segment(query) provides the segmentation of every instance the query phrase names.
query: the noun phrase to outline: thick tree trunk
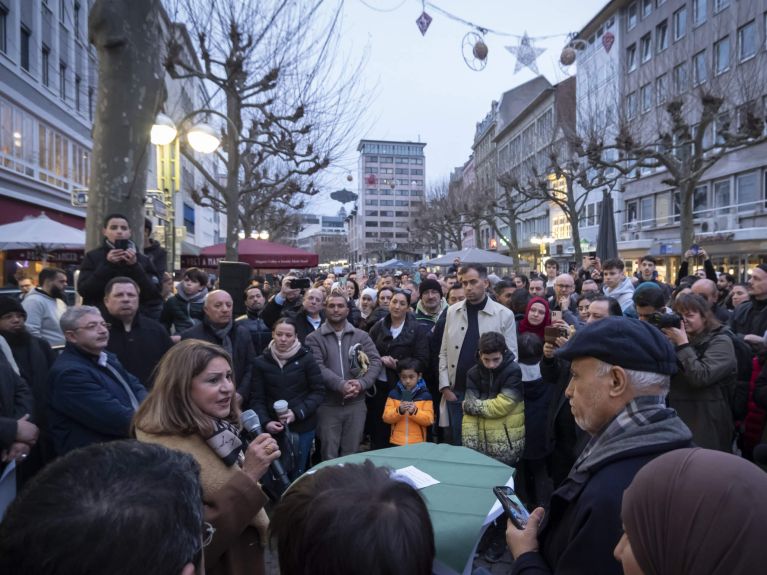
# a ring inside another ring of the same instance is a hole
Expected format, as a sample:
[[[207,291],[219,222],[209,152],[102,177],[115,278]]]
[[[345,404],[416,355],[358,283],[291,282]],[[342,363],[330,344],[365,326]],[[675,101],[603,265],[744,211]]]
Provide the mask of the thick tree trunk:
[[[694,188],[698,181],[691,181],[680,187],[680,228],[681,250],[682,255],[695,241],[694,227],[693,204]]]
[[[86,226],[87,248],[92,249],[100,244],[104,216],[114,212],[123,213],[130,221],[134,240],[139,249],[143,244],[142,240],[147,171],[151,127],[164,97],[163,72],[161,62],[161,40],[159,24],[159,0],[95,0],[89,15],[89,40],[97,49],[99,60],[99,79],[93,137],[92,168],[88,201]]]

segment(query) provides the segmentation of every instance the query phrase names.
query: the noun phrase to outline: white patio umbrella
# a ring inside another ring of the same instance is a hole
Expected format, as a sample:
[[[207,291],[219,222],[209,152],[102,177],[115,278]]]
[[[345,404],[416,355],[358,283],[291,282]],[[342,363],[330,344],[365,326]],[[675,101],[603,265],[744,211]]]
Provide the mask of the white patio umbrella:
[[[426,264],[434,266],[448,266],[452,265],[456,257],[460,258],[462,263],[469,263],[503,267],[504,266],[508,267],[513,266],[514,262],[513,258],[494,252],[477,248],[466,248],[459,251],[450,252],[440,257],[429,260]]]
[[[5,225],[0,225],[0,250],[25,249],[34,249],[44,253],[57,249],[82,249],[85,245],[85,232],[76,228],[62,224],[47,217],[43,211],[38,217],[26,216],[23,220]]]

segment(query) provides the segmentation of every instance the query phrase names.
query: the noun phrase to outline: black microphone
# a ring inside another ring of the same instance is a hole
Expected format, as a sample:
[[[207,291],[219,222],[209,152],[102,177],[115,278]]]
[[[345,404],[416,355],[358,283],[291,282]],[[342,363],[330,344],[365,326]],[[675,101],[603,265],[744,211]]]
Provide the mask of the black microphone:
[[[252,410],[247,410],[241,414],[241,423],[245,432],[251,439],[255,439],[259,435],[263,433],[258,415]],[[286,488],[291,484],[279,460],[275,460],[270,464],[270,468],[273,474],[280,482]]]

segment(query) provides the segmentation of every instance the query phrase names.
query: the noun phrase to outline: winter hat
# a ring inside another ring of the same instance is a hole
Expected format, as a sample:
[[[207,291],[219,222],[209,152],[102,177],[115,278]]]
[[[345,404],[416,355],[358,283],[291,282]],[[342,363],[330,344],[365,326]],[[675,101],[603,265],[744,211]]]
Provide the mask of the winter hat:
[[[434,290],[438,292],[441,298],[443,296],[442,285],[436,280],[427,278],[422,280],[419,286],[419,295],[421,295],[426,291],[430,290]]]
[[[0,318],[5,315],[11,313],[16,312],[21,313],[26,320],[27,313],[20,303],[20,301],[14,298],[6,296],[2,296],[0,299]]]

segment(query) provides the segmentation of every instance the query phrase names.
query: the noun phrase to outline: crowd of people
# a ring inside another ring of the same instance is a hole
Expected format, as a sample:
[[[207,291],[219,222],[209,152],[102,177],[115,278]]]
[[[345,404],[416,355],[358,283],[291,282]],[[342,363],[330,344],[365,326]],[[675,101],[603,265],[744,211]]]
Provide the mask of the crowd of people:
[[[746,285],[715,269],[702,249],[702,266],[691,275],[685,262],[673,286],[659,280],[655,259],[646,255],[631,276],[621,261],[586,257],[579,268],[562,274],[555,259],[545,262],[545,274],[497,276],[478,263],[457,261],[446,271],[313,273],[292,270],[281,277],[255,275],[241,294],[220,290],[205,271],[191,267],[168,285],[160,247],[144,240],[145,254],[137,252],[126,217],[113,213],[104,221],[102,246],[86,254],[76,285],[83,304],[69,307],[63,302],[67,273],[47,267],[21,299],[0,297],[0,470],[15,465],[18,495],[0,526],[0,570],[9,573],[85,573],[63,556],[66,546],[56,537],[74,537],[73,545],[107,526],[103,506],[148,507],[140,520],[118,509],[120,544],[142,552],[88,558],[110,572],[195,573],[204,565],[208,573],[263,573],[263,551],[270,535],[277,538],[282,573],[431,573],[435,544],[428,512],[418,492],[368,464],[306,472],[315,463],[363,451],[432,441],[467,447],[515,468],[515,489],[532,514],[523,528],[500,521],[488,532],[481,553],[494,562],[509,548],[514,558],[511,573],[751,573],[764,567],[767,551],[754,540],[767,525],[763,500],[767,479],[763,471],[767,398],[767,263],[750,270]],[[242,413],[257,415],[256,431],[242,429]],[[166,562],[161,571],[141,565],[155,554]],[[277,464],[294,484],[286,493]],[[247,312],[235,318],[237,297]],[[347,544],[357,536],[363,551]]]

